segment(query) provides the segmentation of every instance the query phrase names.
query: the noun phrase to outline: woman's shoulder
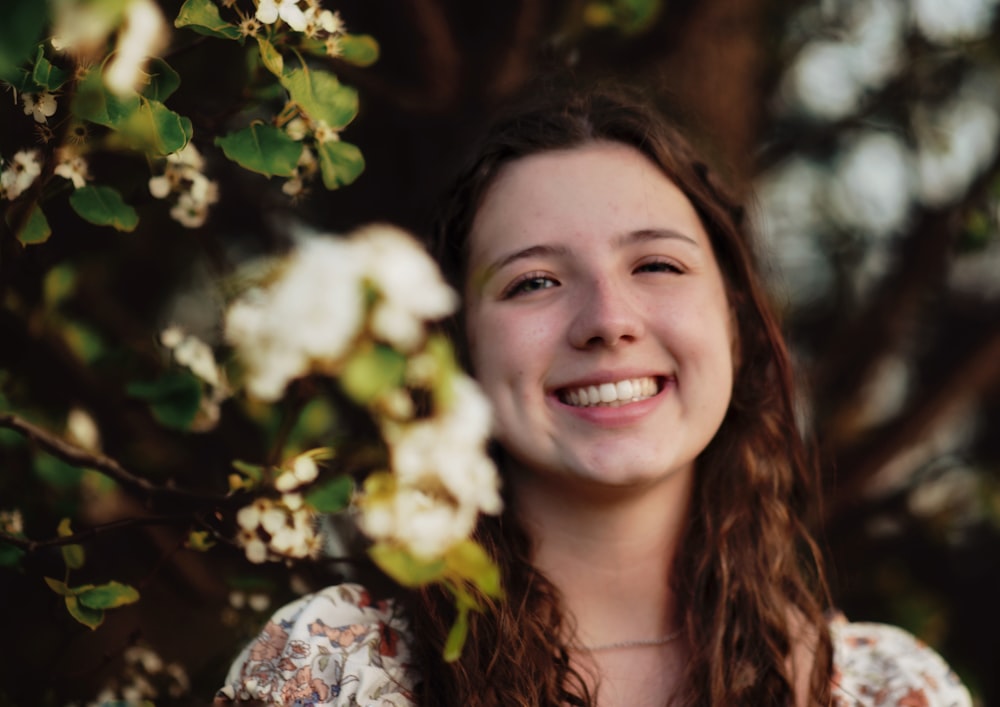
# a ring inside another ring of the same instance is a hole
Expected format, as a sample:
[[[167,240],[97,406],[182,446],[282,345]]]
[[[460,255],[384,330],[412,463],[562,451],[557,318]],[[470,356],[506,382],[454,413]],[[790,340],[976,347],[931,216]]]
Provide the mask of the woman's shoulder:
[[[396,707],[410,707],[413,703],[412,691],[416,678],[409,655],[410,633],[408,623],[391,600],[375,601],[363,586],[343,583],[303,597],[279,609],[233,663],[224,685],[216,695],[216,704],[253,701],[282,705],[303,704],[340,706],[392,705]]]
[[[958,677],[935,651],[905,630],[890,625],[874,623],[851,623],[840,614],[829,623],[834,650],[833,669],[833,707],[972,707],[969,693]]]

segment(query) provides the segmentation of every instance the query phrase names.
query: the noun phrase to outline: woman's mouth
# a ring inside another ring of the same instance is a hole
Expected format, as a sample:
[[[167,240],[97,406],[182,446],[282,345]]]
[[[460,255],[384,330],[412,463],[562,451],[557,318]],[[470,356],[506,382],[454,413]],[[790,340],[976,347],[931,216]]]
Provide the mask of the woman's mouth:
[[[576,407],[593,407],[597,406],[616,407],[644,400],[657,394],[663,388],[663,379],[656,377],[641,377],[594,385],[560,389],[555,393],[562,403]]]

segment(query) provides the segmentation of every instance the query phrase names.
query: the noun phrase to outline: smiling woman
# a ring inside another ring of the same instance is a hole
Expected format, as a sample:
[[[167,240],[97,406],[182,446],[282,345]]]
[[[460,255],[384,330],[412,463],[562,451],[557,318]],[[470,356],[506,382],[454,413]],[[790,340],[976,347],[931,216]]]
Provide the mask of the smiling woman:
[[[441,658],[455,610],[449,594],[438,588],[398,592],[380,603],[355,585],[329,589],[283,609],[234,665],[222,697],[244,699],[260,695],[306,704],[593,706],[712,705],[970,705],[969,695],[938,656],[896,628],[850,624],[830,613],[820,555],[803,521],[812,507],[815,470],[796,420],[790,360],[758,278],[743,214],[677,130],[646,105],[616,91],[559,92],[548,91],[496,123],[444,204],[436,239],[438,260],[466,304],[454,323],[456,342],[493,405],[497,462],[504,476],[507,505],[502,517],[482,519],[476,535],[500,565],[506,598],[498,603],[482,596],[483,612],[472,614],[465,649],[454,663]]]

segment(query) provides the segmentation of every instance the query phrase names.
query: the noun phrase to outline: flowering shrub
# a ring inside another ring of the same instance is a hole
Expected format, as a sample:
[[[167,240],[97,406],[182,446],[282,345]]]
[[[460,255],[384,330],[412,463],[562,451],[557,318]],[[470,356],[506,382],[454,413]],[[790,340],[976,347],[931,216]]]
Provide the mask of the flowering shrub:
[[[40,467],[52,478],[70,478],[86,493],[138,498],[144,511],[103,525],[96,516],[63,518],[49,538],[36,539],[32,517],[6,500],[0,513],[0,566],[17,567],[46,548],[59,548],[62,575],[45,568],[44,580],[77,622],[96,630],[110,612],[140,600],[140,586],[105,578],[94,582],[86,543],[105,529],[160,523],[187,527],[185,549],[208,553],[234,544],[251,564],[320,560],[338,542],[322,519],[336,513],[358,522],[374,565],[407,587],[441,582],[454,594],[459,612],[446,657],[458,656],[468,611],[479,607],[478,595],[501,596],[494,562],[469,538],[479,515],[501,509],[496,471],[485,451],[491,417],[484,397],[457,365],[450,345],[434,328],[459,302],[419,243],[398,228],[376,224],[343,237],[304,237],[285,256],[254,262],[218,280],[231,299],[218,323],[224,340],[213,340],[174,323],[145,332],[157,337],[156,376],[134,376],[121,391],[131,403],[143,405],[161,428],[208,436],[233,414],[267,434],[276,409],[288,402],[292,423],[316,409],[331,418],[324,446],[302,447],[298,440],[276,434],[267,459],[232,459],[215,491],[183,489],[125,466],[103,452],[101,419],[75,404],[60,424],[40,425],[4,395],[5,377],[0,379],[0,432],[12,431],[37,447]],[[361,151],[340,136],[358,113],[358,95],[332,72],[329,58],[363,67],[377,59],[379,47],[371,37],[350,34],[339,15],[316,0],[185,0],[172,22],[154,0],[16,0],[4,10],[13,29],[0,36],[0,80],[18,129],[33,134],[39,145],[0,146],[0,209],[22,256],[44,250],[55,229],[69,217],[120,233],[148,230],[160,202],[176,229],[206,229],[227,188],[221,177],[226,160],[251,173],[282,179],[278,198],[297,201],[318,182],[330,190],[350,185],[365,169]],[[226,110],[226,119],[202,124],[171,107],[184,78],[172,65],[173,56],[206,41],[238,46],[248,67],[240,104]],[[85,366],[98,363],[105,348],[100,336],[60,309],[75,294],[72,265],[60,262],[44,274],[45,328],[58,331]],[[97,698],[135,703],[154,698],[157,679],[171,695],[188,691],[187,676],[144,647],[134,645],[125,656],[125,673]],[[361,438],[338,432],[337,421],[368,420]],[[125,177],[101,165],[115,159],[134,172]]]

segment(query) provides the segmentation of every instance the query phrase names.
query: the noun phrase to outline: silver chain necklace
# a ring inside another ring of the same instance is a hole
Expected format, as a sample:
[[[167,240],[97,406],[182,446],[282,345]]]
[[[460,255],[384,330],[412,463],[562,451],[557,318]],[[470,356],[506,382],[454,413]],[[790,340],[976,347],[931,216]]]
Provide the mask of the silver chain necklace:
[[[664,645],[678,638],[681,634],[683,630],[679,629],[667,635],[657,638],[628,640],[592,646],[582,646],[583,650],[590,652],[596,652],[628,648]]]

